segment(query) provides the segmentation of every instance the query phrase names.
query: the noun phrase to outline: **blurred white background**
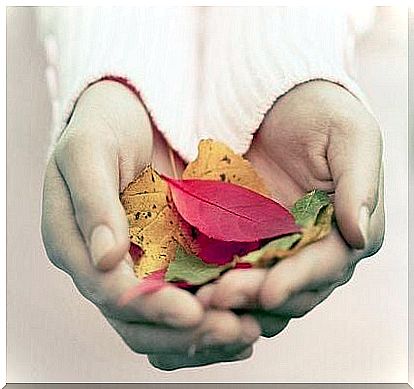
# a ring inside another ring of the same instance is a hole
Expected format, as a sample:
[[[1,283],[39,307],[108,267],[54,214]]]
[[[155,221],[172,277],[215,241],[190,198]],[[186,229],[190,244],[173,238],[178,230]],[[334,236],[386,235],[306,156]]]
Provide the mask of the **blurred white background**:
[[[42,381],[136,381],[267,382],[407,382],[407,305],[408,243],[407,192],[408,188],[407,79],[407,22],[405,10],[396,8],[380,8],[376,10],[373,28],[357,41],[355,75],[366,94],[383,130],[385,143],[385,172],[387,223],[385,243],[379,254],[362,262],[350,282],[338,290],[325,302],[305,317],[291,322],[287,329],[275,338],[259,340],[252,358],[243,362],[165,373],[151,367],[144,356],[133,354],[122,342],[95,307],[79,295],[68,276],[51,266],[45,255],[40,238],[40,216],[42,179],[48,146],[51,116],[44,74],[45,61],[40,43],[37,39],[33,8],[9,8],[7,22],[7,248],[7,382]]]

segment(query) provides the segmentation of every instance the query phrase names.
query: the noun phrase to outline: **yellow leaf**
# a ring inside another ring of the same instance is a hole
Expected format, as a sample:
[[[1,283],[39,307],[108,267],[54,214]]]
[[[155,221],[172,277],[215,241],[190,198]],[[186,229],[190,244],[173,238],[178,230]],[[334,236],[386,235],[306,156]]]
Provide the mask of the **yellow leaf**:
[[[183,174],[184,179],[194,178],[228,182],[245,187],[261,194],[268,196],[270,195],[263,181],[258,175],[248,160],[245,159],[240,155],[235,154],[229,147],[222,143],[208,139],[200,141],[198,148],[198,156],[196,160],[188,164]]]
[[[143,254],[134,269],[137,277],[143,277],[157,270],[164,269],[168,266],[169,262],[174,259],[178,244],[188,250],[192,250],[191,228],[179,215],[172,201],[167,184],[161,178],[152,167],[148,165],[134,181],[130,183],[120,196],[121,202],[125,209],[129,225],[130,241],[137,245],[143,250]]]

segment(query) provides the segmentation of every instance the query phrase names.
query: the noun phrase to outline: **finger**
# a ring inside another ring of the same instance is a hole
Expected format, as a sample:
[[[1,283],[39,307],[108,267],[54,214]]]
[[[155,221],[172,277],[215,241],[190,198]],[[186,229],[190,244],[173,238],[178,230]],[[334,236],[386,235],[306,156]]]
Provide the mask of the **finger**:
[[[289,317],[278,317],[276,313],[270,313],[260,310],[250,310],[258,305],[257,296],[264,278],[266,274],[259,274],[255,271],[251,270],[247,271],[242,271],[234,271],[234,275],[228,277],[223,287],[220,283],[206,285],[197,292],[197,296],[204,307],[212,307],[221,305],[218,296],[222,295],[225,301],[220,308],[235,309],[237,313],[245,310],[243,309],[249,309],[249,314],[259,323],[261,330],[261,335],[265,337],[270,337],[274,336],[280,332],[287,326],[290,319]],[[245,299],[237,297],[241,294],[247,297]],[[260,270],[260,273],[265,273],[265,271]],[[254,272],[250,275],[246,273]],[[227,289],[223,292],[224,287]],[[223,293],[229,293],[228,295]]]
[[[354,254],[345,243],[335,229],[327,237],[304,248],[297,254],[281,261],[268,271],[267,276],[262,285],[259,295],[259,300],[262,306],[267,309],[275,309],[281,306],[289,299],[300,292],[305,291],[318,289],[322,287],[326,287],[349,277],[350,267],[354,262]]]
[[[290,320],[289,317],[278,316],[275,314],[268,313],[264,311],[252,311],[251,314],[259,324],[261,328],[261,336],[268,338],[275,336],[284,330],[287,326]]]
[[[377,124],[370,114],[366,112],[364,107],[359,104],[353,108],[359,113],[357,123],[353,120],[343,119],[331,135],[327,153],[330,168],[335,184],[335,209],[336,217],[340,231],[349,245],[356,249],[362,249],[368,245],[368,234],[371,216],[377,204],[378,198],[380,170],[382,155],[382,138]]]
[[[128,289],[137,285],[139,281],[135,276],[132,268],[124,260],[113,271],[103,272],[96,269],[89,260],[89,254],[76,223],[67,187],[57,168],[53,159],[48,165],[45,182],[42,218],[42,233],[47,253],[51,260],[70,274],[81,293],[101,309],[108,316],[129,321],[146,322],[159,322],[174,326],[195,326],[202,320],[203,314],[202,306],[195,297],[186,291],[173,287],[165,288],[156,293],[134,298],[125,306],[120,306],[119,299]]]
[[[72,202],[75,212],[77,223],[90,252],[91,258],[95,266],[103,270],[110,269],[123,258],[129,248],[128,225],[125,213],[119,199],[119,176],[116,140],[110,132],[100,131],[96,129],[89,130],[83,129],[68,128],[56,149],[55,154],[56,163],[69,189]]]
[[[263,269],[236,269],[226,273],[221,277],[217,283],[208,285],[197,292],[197,296],[204,306],[224,309],[249,308],[256,307],[258,295],[260,288],[266,277],[267,270]]]
[[[114,319],[109,318],[108,320],[113,327],[132,350],[138,353],[151,354],[149,353],[176,354],[188,353],[191,354],[207,350],[238,353],[250,345],[257,340],[260,334],[260,328],[257,322],[252,318],[248,316],[239,318],[233,313],[226,311],[208,311],[201,324],[193,329],[175,329],[152,324],[145,324],[129,323]]]
[[[216,284],[212,283],[213,284],[208,284],[203,286],[196,292],[196,296],[202,305],[203,307],[207,308],[211,305],[210,304],[211,297],[214,292]]]
[[[332,286],[322,290],[313,292],[311,291],[299,293],[298,295],[293,296],[289,299],[281,306],[267,312],[271,315],[274,315],[280,318],[298,318],[302,317],[311,311],[328,297],[338,285],[338,284]],[[344,281],[342,284],[346,282]]]
[[[370,226],[368,236],[368,240],[369,244],[365,247],[364,251],[359,255],[362,257],[368,257],[373,255],[378,252],[381,247],[383,243],[385,231],[385,220],[384,197],[384,178],[383,165],[381,168],[378,201],[376,208],[372,214],[370,222]]]
[[[166,355],[152,354],[148,356],[149,363],[160,370],[171,371],[183,368],[198,367],[223,362],[234,362],[244,360],[250,358],[253,353],[253,348],[250,346],[238,354],[228,354],[221,352],[223,351],[206,352],[189,356],[187,354],[175,355]]]
[[[278,308],[270,311],[255,311],[250,314],[257,320],[261,327],[261,335],[268,338],[276,336],[286,328],[291,318],[298,318],[302,317],[308,313],[327,298],[335,288],[330,288],[320,292],[304,292],[286,301],[285,304]]]
[[[251,312],[251,314],[261,326],[261,335],[265,337],[274,337],[285,329],[292,318],[298,318],[302,317],[308,313],[321,303],[333,292],[337,285],[334,285],[321,291],[309,292],[304,292],[292,297],[281,306],[278,308],[268,311],[259,310]]]

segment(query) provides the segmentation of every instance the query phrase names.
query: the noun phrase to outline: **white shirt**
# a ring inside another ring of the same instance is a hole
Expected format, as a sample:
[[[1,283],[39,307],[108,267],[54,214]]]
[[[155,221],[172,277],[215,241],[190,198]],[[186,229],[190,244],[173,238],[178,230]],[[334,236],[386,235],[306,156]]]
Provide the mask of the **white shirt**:
[[[314,79],[324,79],[341,84],[362,100],[363,95],[348,73],[351,60],[355,27],[349,21],[346,14],[339,9],[283,7],[209,7],[141,8],[68,8],[40,7],[38,13],[42,38],[45,44],[49,64],[46,72],[53,105],[55,134],[60,132],[79,94],[92,82],[106,75],[123,76],[138,90],[155,123],[171,146],[187,161],[195,157],[199,140],[209,138],[223,141],[239,153],[245,153],[264,116],[278,98],[296,85]]]

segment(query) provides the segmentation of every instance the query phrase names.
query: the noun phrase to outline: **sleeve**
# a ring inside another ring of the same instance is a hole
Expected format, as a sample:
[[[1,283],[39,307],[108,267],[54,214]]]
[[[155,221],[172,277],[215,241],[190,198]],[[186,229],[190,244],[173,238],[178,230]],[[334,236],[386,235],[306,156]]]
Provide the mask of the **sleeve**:
[[[52,145],[55,143],[71,114],[77,99],[85,88],[96,81],[109,78],[123,83],[135,91],[145,106],[154,124],[172,138],[177,138],[173,133],[175,128],[187,127],[189,132],[192,109],[168,109],[175,104],[187,105],[196,100],[190,94],[193,89],[191,85],[193,41],[191,32],[194,27],[191,9],[181,8],[168,8],[164,9],[133,7],[38,7],[37,12],[37,20],[39,28],[39,35],[44,45],[47,59],[46,78],[48,83],[53,113]]]
[[[312,80],[327,80],[341,85],[367,105],[364,94],[350,75],[354,38],[354,31],[350,26],[347,14],[340,9],[291,7],[222,9],[213,10],[208,17],[205,29],[209,37],[204,51],[205,55],[206,83],[202,89],[208,108],[200,118],[199,127],[201,131],[199,138],[205,137],[207,133],[212,137],[232,145],[237,152],[244,153],[248,150],[254,134],[263,120],[264,116],[278,98],[297,85]]]
[[[169,8],[111,7],[39,7],[37,10],[41,37],[45,46],[48,65],[46,71],[53,111],[53,144],[63,129],[81,92],[90,84],[107,77],[126,83],[138,94],[148,111],[153,123],[163,134],[170,145],[187,161],[195,157],[199,140],[209,138],[220,140],[230,145],[236,152],[246,153],[255,133],[267,112],[278,98],[300,83],[318,79],[339,83],[365,103],[365,97],[350,75],[355,31],[363,29],[358,23],[350,24],[347,15],[339,9],[291,7],[175,7]]]

